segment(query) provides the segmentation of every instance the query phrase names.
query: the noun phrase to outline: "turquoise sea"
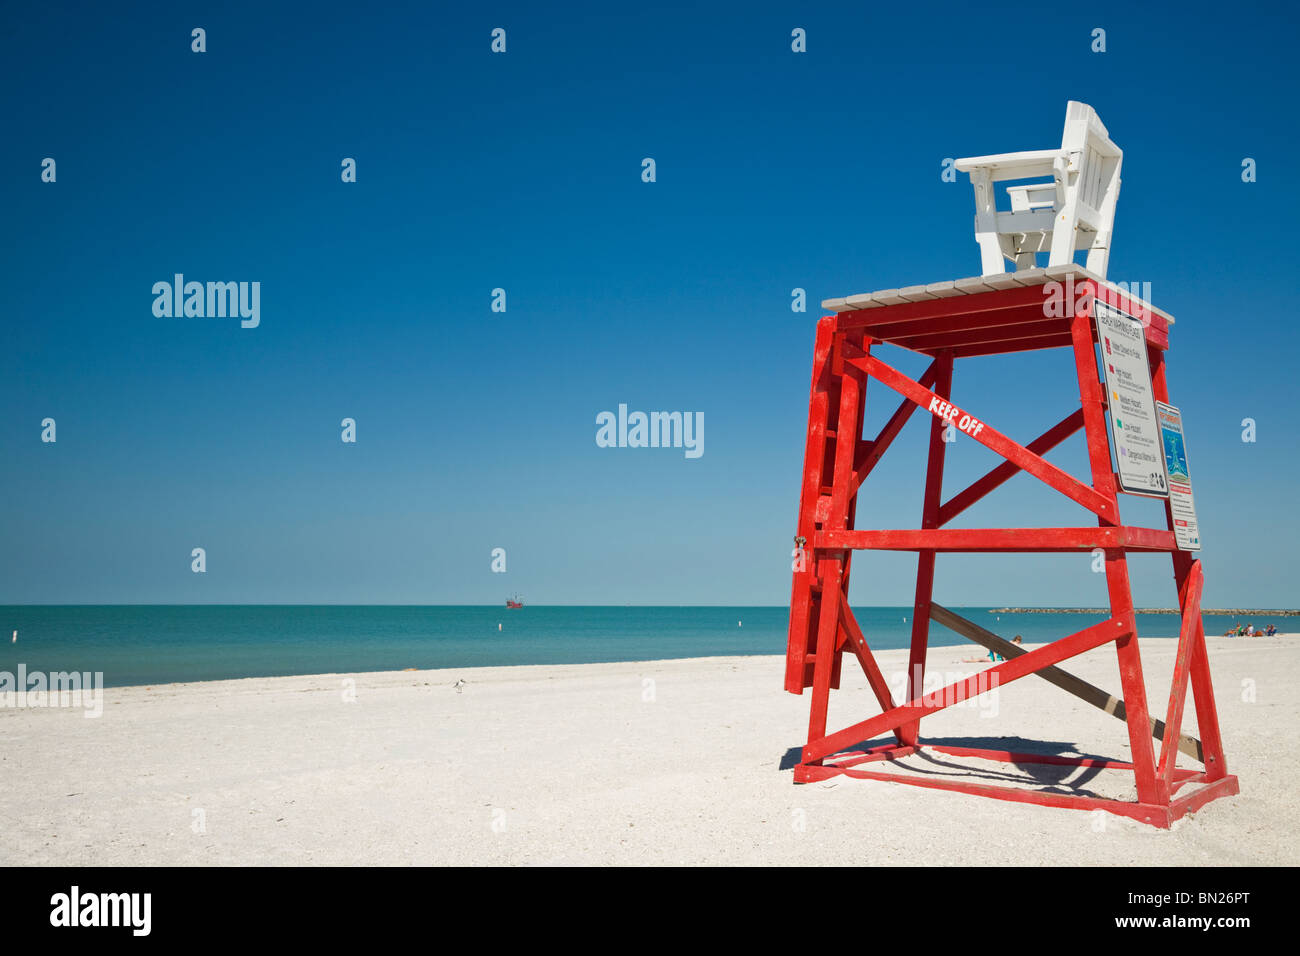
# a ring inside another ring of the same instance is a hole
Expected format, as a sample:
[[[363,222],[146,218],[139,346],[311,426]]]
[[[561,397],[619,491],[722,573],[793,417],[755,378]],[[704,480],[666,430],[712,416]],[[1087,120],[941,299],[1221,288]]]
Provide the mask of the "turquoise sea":
[[[517,610],[478,606],[181,606],[0,606],[0,670],[15,673],[20,662],[30,671],[102,671],[105,686],[112,686],[284,675],[526,664],[564,664],[733,655],[784,654],[788,610],[783,607],[607,607],[529,606]],[[1029,643],[1046,642],[1080,629],[1101,618],[1077,613],[991,614],[987,608],[953,609],[1008,639],[1018,633]],[[910,607],[854,609],[870,645],[879,649],[907,647],[910,637]],[[1156,637],[1176,637],[1179,620],[1170,614],[1139,616],[1139,634]],[[931,644],[963,644],[967,641],[936,624],[932,626]],[[1206,616],[1206,633],[1222,633],[1235,621]]]

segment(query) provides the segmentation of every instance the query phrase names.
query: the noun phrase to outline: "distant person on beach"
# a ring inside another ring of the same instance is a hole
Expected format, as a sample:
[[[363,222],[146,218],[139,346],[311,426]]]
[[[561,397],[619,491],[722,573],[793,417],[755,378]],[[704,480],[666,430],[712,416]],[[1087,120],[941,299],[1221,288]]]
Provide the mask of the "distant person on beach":
[[[1255,636],[1255,629],[1252,622],[1247,625],[1245,632],[1246,636]]]
[[[987,661],[992,661],[996,662],[1004,660],[1001,656],[997,655],[991,649],[986,657],[976,658],[962,659],[962,663],[983,663]]]
[[[963,659],[963,663],[982,663],[986,660],[996,663],[1005,661],[1005,658],[998,654],[994,650],[990,650],[986,658],[981,658]],[[1019,646],[1023,644],[1022,636],[1018,634],[1012,639],[1012,643]]]

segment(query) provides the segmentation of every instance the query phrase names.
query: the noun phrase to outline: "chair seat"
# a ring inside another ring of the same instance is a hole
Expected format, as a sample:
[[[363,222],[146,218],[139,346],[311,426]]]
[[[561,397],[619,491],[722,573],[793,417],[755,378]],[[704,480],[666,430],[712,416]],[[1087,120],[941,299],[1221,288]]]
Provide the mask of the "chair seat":
[[[1094,110],[1086,104],[1070,100],[1060,148],[987,155],[955,160],[955,169],[968,173],[975,191],[976,211],[975,230],[985,276],[1005,272],[1007,259],[1020,271],[1036,268],[1038,253],[1048,253],[1050,266],[1073,264],[1076,252],[1086,249],[1088,270],[1104,278],[1107,267],[1115,209],[1120,183],[1121,150],[1114,144]],[[1044,179],[1049,181],[1008,185],[1011,211],[997,210],[993,185],[1002,180]]]

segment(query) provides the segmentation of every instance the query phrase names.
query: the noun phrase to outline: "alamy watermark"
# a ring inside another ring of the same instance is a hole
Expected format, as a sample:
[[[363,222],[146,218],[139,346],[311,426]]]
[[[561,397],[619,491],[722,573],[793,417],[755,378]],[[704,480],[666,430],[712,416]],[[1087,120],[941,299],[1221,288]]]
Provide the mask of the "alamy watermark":
[[[154,296],[153,315],[160,318],[183,317],[211,318],[240,317],[242,328],[256,328],[260,323],[260,281],[212,282],[185,281],[183,274],[175,274],[172,283],[165,280],[154,283],[151,291]]]
[[[72,928],[81,927],[111,927],[130,928],[134,937],[148,936],[151,931],[151,892],[109,893],[83,892],[78,885],[72,885],[68,893],[57,893],[50,897],[51,910],[49,921],[51,926]]]
[[[704,412],[628,412],[627,404],[619,403],[617,415],[610,411],[602,411],[596,417],[597,431],[595,440],[598,447],[637,448],[683,448],[686,459],[700,458],[704,452]]]
[[[86,718],[99,718],[103,712],[103,672],[58,672],[28,671],[26,663],[19,663],[17,673],[0,670],[0,708],[84,707]]]
[[[998,675],[985,670],[975,675],[964,672],[950,672],[930,671],[925,673],[921,682],[921,693],[915,700],[922,705],[949,708],[963,707],[980,710],[980,718],[997,717],[999,709],[998,689],[1000,681]],[[894,699],[911,703],[906,698],[909,684],[907,671],[893,673],[886,679]],[[969,683],[973,676],[974,684]]]
[[[1063,282],[1051,281],[1043,285],[1043,314],[1045,318],[1072,318],[1088,309],[1094,296],[1094,287],[1091,281],[1074,281],[1073,275],[1068,275]],[[1117,293],[1127,299],[1127,307],[1133,317],[1140,320],[1144,327],[1151,325],[1151,314],[1149,306],[1152,294],[1150,281],[1134,282],[1108,282],[1100,294],[1103,302],[1110,301],[1119,306],[1112,293]]]

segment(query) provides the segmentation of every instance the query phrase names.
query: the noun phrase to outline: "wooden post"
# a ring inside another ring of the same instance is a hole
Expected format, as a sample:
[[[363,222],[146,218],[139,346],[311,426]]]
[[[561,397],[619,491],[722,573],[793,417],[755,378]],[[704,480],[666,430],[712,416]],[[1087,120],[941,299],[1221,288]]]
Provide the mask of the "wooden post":
[[[918,557],[918,569],[913,611],[906,700],[913,700],[921,695],[927,654],[929,623],[936,557],[936,550],[920,550]],[[947,422],[939,417],[932,417],[921,527],[927,529],[939,528],[939,514],[942,501],[942,476],[947,443],[943,440]],[[950,353],[942,353],[936,360],[937,368],[935,393],[946,399],[951,397],[954,360]],[[920,724],[919,720],[898,727],[899,742],[909,746],[917,743]]]
[[[1223,748],[1205,640],[1203,622],[1198,608],[1194,621],[1195,631],[1192,640],[1190,675],[1199,733],[1203,742],[1205,766],[1209,780],[1219,780],[1228,774]],[[1148,358],[1152,374],[1153,393],[1156,400],[1170,404],[1164,351],[1148,344]],[[1181,602],[1184,598],[1194,561],[1190,553],[1179,550],[1171,552],[1175,583]],[[1166,524],[1171,532],[1174,528],[1174,520],[1170,503],[1165,501]],[[1189,610],[1185,604],[1179,605],[1185,623]]]
[[[835,434],[830,500],[818,503],[827,510],[822,528],[845,530],[848,521],[853,467],[860,427],[861,373],[843,362],[844,340],[841,333],[836,335],[831,356],[832,370],[840,379],[839,406]],[[829,693],[840,654],[839,646],[841,593],[845,550],[825,550],[820,553],[817,563],[821,587],[821,598],[816,636],[813,692],[810,712],[809,739],[815,739],[825,735]]]
[[[1149,727],[1149,717],[1125,549],[1105,549],[1105,571],[1112,617],[1130,622],[1116,640],[1123,699],[1126,705],[1128,730],[1139,802],[1155,804],[1157,796],[1154,752]],[[1119,525],[1118,495],[1111,463],[1106,404],[1099,377],[1089,302],[1077,310],[1071,321],[1071,332],[1085,425],[1085,432],[1094,489],[1114,504],[1113,516],[1098,518],[1101,527]]]
[[[820,612],[820,591],[815,590],[819,569],[811,546],[816,526],[816,509],[826,475],[827,433],[832,433],[838,413],[839,382],[831,375],[830,362],[835,320],[828,316],[817,322],[803,477],[795,543],[796,557],[802,560],[802,568],[796,567],[792,575],[792,590],[785,684],[786,691],[799,694],[811,683],[807,661]]]

